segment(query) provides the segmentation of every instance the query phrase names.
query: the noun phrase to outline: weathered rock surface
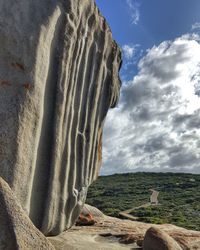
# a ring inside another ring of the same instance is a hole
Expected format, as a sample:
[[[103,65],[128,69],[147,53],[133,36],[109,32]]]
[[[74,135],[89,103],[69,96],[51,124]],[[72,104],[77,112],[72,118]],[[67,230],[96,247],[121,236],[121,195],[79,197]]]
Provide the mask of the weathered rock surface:
[[[23,208],[37,227],[47,235],[56,235],[73,225],[78,216],[85,201],[88,187],[97,176],[101,161],[101,143],[103,124],[108,108],[114,106],[118,98],[120,83],[118,72],[121,62],[119,49],[113,39],[105,20],[100,14],[93,0],[8,0],[0,0],[0,7],[0,160],[0,174],[10,186]]]
[[[32,250],[36,249],[45,250],[51,250],[55,249],[49,241],[45,237],[33,224],[29,218],[18,203],[13,193],[6,182],[0,177],[0,250]]]
[[[175,240],[166,233],[157,228],[153,227],[152,227],[148,229],[145,235],[143,243],[143,250],[182,250],[182,249]]]
[[[48,238],[50,240],[57,250],[63,250],[67,249],[72,250],[76,249],[77,250],[93,249],[98,250],[105,249],[109,250],[116,249],[127,249],[131,250],[136,249],[142,249],[143,240],[146,232],[149,228],[154,227],[161,230],[173,238],[180,245],[183,250],[200,250],[200,232],[189,230],[169,224],[157,225],[150,224],[127,220],[123,220],[116,218],[105,216],[95,216],[93,213],[94,219],[98,222],[91,226],[74,226],[69,230],[56,237],[52,237]]]
[[[90,214],[95,218],[98,217],[104,217],[105,215],[97,208],[88,204],[84,204],[83,209],[82,208],[81,213],[85,215]]]

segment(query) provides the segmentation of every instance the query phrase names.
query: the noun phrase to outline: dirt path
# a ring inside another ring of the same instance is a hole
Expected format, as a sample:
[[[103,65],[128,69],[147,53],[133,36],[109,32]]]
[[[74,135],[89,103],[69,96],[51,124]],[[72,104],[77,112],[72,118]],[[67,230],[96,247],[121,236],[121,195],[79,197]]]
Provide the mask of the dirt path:
[[[151,205],[151,203],[146,203],[140,206],[136,207],[123,211],[120,212],[119,215],[127,219],[135,220],[135,221],[139,219],[140,218],[131,215],[130,213],[136,209],[142,208],[143,207],[147,207]]]

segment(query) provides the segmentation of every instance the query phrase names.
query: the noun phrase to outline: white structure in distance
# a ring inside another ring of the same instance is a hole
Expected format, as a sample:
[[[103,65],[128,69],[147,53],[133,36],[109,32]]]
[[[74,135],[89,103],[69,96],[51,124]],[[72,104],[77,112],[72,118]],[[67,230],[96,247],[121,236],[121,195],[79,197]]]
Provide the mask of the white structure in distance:
[[[150,203],[153,205],[158,205],[158,198],[159,192],[155,190],[151,189],[149,189],[152,193],[150,197]]]

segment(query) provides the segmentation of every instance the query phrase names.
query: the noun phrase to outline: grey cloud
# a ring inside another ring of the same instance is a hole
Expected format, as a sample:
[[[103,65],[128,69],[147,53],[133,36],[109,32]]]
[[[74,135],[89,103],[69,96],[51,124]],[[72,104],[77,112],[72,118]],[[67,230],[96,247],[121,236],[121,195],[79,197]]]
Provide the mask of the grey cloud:
[[[176,69],[176,65],[185,62],[190,59],[186,54],[185,52],[188,48],[187,44],[184,44],[176,46],[171,46],[170,47],[168,43],[162,43],[165,48],[162,55],[155,58],[150,54],[142,60],[140,61],[139,66],[139,67],[142,72],[160,80],[162,84],[173,80],[180,76],[180,72]]]
[[[195,128],[200,129],[200,114],[198,111],[197,115],[195,112],[195,116],[194,114],[192,117],[188,122],[187,128],[190,129],[194,129]]]
[[[149,106],[140,106],[142,107],[138,108],[138,112],[136,109],[135,116],[139,118],[137,119],[140,121],[150,121],[152,119],[153,115],[150,111],[148,107]]]
[[[173,80],[179,76],[180,74],[180,72],[174,68],[174,62],[170,60],[170,61],[165,58],[161,58],[155,62],[150,61],[152,62],[145,63],[145,69],[147,70],[146,73],[150,75],[152,77],[156,78],[162,82],[163,83],[165,83]],[[169,61],[168,64],[164,64],[168,62],[166,61]]]
[[[187,134],[189,133],[183,133],[181,136],[181,140],[184,142],[189,143],[187,142],[192,142],[197,143],[195,142],[199,140],[199,135],[195,132],[197,131],[192,131],[192,133]]]
[[[124,109],[128,110],[133,108],[134,106],[135,105],[140,104],[144,99],[148,99],[149,97],[149,93],[151,90],[149,85],[149,88],[147,84],[147,86],[143,86],[145,85],[145,82],[141,82],[141,80],[139,83],[135,83],[135,85],[133,86],[131,85],[125,86],[123,90],[122,91],[122,102],[124,106]],[[140,86],[142,85],[143,87]]]
[[[161,150],[165,148],[166,147],[164,137],[161,135],[159,135],[159,136],[148,139],[146,143],[145,144],[144,149],[146,152],[153,153],[153,152]]]
[[[171,145],[170,146],[166,151],[166,153],[170,156],[175,155],[173,154],[178,154],[179,152],[184,151],[184,146],[181,142],[181,144],[176,144],[174,143]],[[166,165],[168,165],[167,163]]]
[[[179,114],[173,117],[173,122],[175,126],[179,126],[181,124],[188,122],[188,120],[193,116],[189,114],[185,114],[183,115]]]
[[[128,115],[130,119],[134,121],[135,124],[138,123],[150,122],[153,118],[154,120],[154,114],[152,110],[147,106],[149,105],[144,105],[146,104],[138,106],[137,106],[130,111]]]
[[[186,167],[190,166],[194,164],[198,164],[199,162],[199,160],[194,153],[190,152],[182,152],[178,153],[174,155],[170,158],[169,163],[168,163],[170,167],[178,167],[183,166],[181,167]]]
[[[187,130],[191,130],[196,128],[199,129],[200,127],[200,110],[196,110],[193,114],[180,114],[174,115],[173,120],[174,131],[175,130],[181,127]]]

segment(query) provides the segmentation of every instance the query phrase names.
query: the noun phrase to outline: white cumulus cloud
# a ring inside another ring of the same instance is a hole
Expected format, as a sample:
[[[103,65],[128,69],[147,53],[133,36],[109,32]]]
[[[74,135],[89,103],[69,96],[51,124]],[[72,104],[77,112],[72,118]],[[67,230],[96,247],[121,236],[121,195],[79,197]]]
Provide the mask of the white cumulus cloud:
[[[110,110],[105,124],[103,150],[103,163],[102,174],[110,174],[116,172],[145,171],[164,171],[200,173],[200,67],[200,48],[199,37],[196,35],[185,35],[174,40],[162,42],[159,46],[155,46],[148,51],[138,64],[139,72],[132,81],[123,83],[120,101],[116,109]]]

